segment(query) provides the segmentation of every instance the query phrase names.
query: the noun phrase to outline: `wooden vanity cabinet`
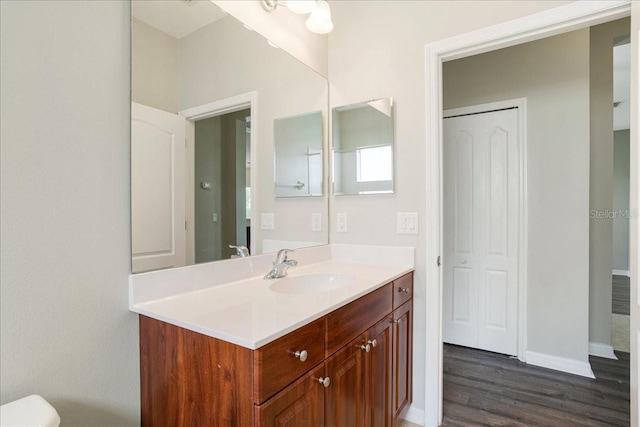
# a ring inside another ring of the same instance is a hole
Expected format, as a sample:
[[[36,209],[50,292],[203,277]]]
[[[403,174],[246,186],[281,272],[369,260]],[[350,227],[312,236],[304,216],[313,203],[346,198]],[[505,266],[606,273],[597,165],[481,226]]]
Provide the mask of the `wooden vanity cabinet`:
[[[411,401],[412,373],[412,311],[413,273],[410,273],[256,350],[252,350],[140,315],[141,387],[142,426],[194,427],[198,426],[277,427],[396,427],[402,412]]]

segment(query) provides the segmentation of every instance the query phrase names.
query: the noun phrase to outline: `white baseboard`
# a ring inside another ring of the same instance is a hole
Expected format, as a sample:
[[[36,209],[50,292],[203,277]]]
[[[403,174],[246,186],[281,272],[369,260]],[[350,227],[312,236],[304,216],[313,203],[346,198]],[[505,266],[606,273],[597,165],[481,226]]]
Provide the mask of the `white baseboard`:
[[[612,272],[613,275],[617,275],[630,277],[630,271],[628,270],[621,270],[613,269]]]
[[[425,410],[419,409],[412,405],[409,406],[404,412],[401,416],[401,418],[412,423],[417,424],[421,426],[425,426]]]
[[[611,345],[604,344],[600,343],[590,342],[589,345],[589,355],[605,358],[616,360],[618,360]]]
[[[578,360],[565,358],[551,355],[528,351],[526,358],[527,363],[533,365],[564,372],[591,378],[595,378],[593,372],[589,363],[580,361]]]

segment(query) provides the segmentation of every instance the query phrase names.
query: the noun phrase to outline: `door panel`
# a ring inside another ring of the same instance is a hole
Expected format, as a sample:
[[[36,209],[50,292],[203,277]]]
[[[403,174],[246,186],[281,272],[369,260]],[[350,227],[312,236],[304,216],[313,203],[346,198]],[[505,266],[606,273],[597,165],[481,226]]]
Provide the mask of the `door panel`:
[[[326,371],[331,383],[326,389],[326,404],[325,421],[327,426],[340,427],[365,427],[365,361],[364,357],[366,353],[360,347],[364,342],[364,335],[352,341],[332,356],[326,362]]]
[[[447,118],[444,122],[444,189],[443,336],[445,342],[509,354],[517,355],[518,253],[519,171],[518,117],[515,109]]]
[[[317,381],[324,375],[324,364],[320,364],[309,373],[263,404],[255,407],[256,425],[260,427],[298,427],[302,426],[315,427],[324,427],[324,386]]]
[[[368,361],[369,365],[367,370],[368,374],[365,387],[369,392],[369,396],[367,400],[369,407],[366,423],[367,427],[390,427],[392,422],[391,402],[392,384],[392,343],[391,339],[392,327],[392,323],[391,319],[387,317],[375,325],[369,330],[367,342],[372,346],[370,350]]]
[[[132,272],[139,272],[185,265],[185,119],[180,116],[132,102],[131,152],[132,210]]]

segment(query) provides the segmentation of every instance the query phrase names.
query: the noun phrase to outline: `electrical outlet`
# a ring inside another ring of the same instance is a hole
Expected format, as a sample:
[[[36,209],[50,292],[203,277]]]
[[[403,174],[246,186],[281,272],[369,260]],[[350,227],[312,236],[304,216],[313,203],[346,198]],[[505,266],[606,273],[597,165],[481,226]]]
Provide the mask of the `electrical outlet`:
[[[347,225],[347,214],[345,213],[337,213],[336,216],[336,231],[339,232],[346,233],[348,228]]]
[[[418,212],[397,212],[397,234],[418,234]]]
[[[264,230],[273,230],[275,229],[274,218],[274,214],[272,213],[262,213],[261,216],[261,229]]]
[[[217,222],[218,220],[218,214],[216,213],[212,213],[212,220],[213,222]]]
[[[314,232],[321,232],[322,230],[322,217],[321,213],[312,213],[311,231]]]

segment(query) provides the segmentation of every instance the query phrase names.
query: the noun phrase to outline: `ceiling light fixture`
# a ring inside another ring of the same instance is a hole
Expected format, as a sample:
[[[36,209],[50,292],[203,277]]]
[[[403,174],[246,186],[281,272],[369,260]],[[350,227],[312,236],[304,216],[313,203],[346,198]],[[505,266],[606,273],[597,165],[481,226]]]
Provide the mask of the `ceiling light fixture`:
[[[286,6],[292,13],[301,14],[311,13],[306,22],[306,27],[312,32],[319,34],[326,34],[332,31],[333,27],[330,6],[328,2],[324,0],[286,0],[286,2],[282,0],[262,0],[262,5],[265,10],[269,12],[273,11],[279,6]]]

